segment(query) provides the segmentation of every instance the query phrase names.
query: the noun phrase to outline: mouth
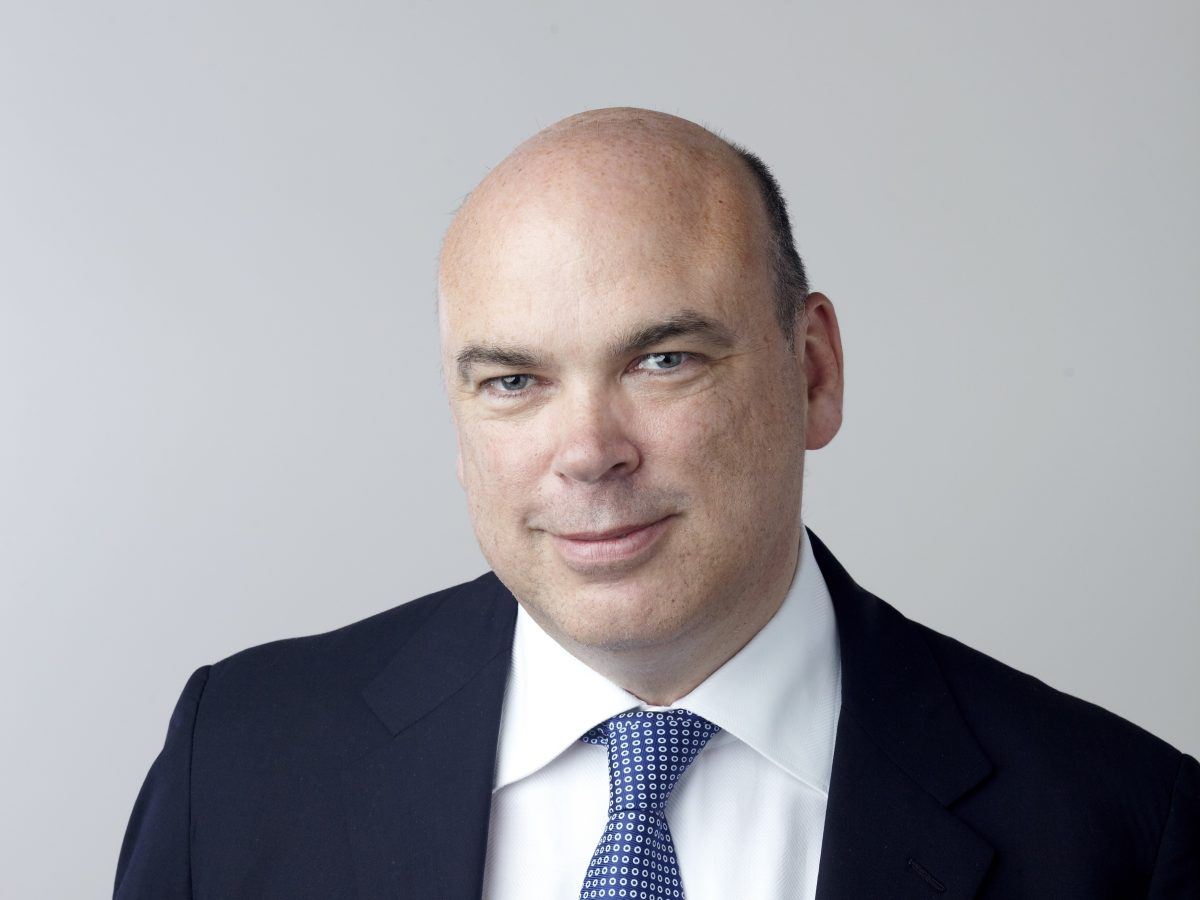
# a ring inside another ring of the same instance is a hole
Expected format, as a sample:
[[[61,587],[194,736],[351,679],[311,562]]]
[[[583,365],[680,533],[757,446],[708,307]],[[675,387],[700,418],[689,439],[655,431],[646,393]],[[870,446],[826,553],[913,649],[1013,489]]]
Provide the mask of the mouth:
[[[551,540],[560,556],[569,567],[583,573],[597,572],[619,565],[625,566],[646,559],[675,516],[669,515],[660,519],[640,524],[628,524],[597,532],[582,532],[560,535],[551,533]]]
[[[623,537],[648,527],[662,519],[640,524],[629,524],[598,532],[584,532],[556,535],[564,539],[578,541],[602,541]]]

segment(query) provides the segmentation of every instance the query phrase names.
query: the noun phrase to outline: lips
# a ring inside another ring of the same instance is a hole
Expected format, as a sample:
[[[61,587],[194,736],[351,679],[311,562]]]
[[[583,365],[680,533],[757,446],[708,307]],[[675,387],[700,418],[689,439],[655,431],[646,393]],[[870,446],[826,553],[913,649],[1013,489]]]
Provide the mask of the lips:
[[[568,534],[556,535],[569,540],[582,541],[597,541],[618,538],[652,525],[661,520],[653,520],[641,523],[619,526],[605,531],[591,532],[583,532]]]
[[[601,531],[576,533],[568,535],[551,534],[551,540],[560,557],[569,567],[582,574],[614,574],[618,569],[626,570],[649,559],[673,520],[673,514],[660,519],[640,524],[628,524]]]

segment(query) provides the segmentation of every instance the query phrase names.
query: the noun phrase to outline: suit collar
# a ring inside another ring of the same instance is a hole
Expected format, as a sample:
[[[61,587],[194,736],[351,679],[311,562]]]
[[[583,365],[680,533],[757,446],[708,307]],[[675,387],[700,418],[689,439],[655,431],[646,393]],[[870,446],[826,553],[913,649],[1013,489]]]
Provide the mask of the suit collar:
[[[517,606],[512,596],[491,572],[448,592],[403,647],[362,691],[362,698],[388,730],[376,747],[340,772],[340,789],[356,878],[358,898],[407,897],[478,898],[481,892],[499,722]]]
[[[817,891],[818,900],[840,900],[868,896],[924,896],[940,892],[948,899],[973,897],[991,861],[992,848],[946,808],[985,778],[992,767],[961,717],[934,658],[915,626],[889,605],[858,586],[811,530],[807,533],[834,605],[842,660],[842,694]],[[498,734],[517,609],[515,598],[492,572],[446,593],[412,637],[361,693],[388,731],[379,745],[340,773],[361,896],[438,896],[451,900],[481,895]]]
[[[496,656],[510,652],[517,607],[515,599],[494,574],[490,572],[447,593],[410,640],[373,679],[363,690],[362,697],[393,734],[398,734],[437,708],[472,680]]]
[[[944,805],[950,805],[987,775],[992,766],[962,718],[936,661],[913,623],[888,604],[859,586],[820,540],[810,531],[814,552],[833,598],[843,659],[843,711],[852,714],[868,734],[907,775]]]
[[[836,741],[817,890],[818,900],[874,896],[943,896],[948,899],[974,897],[991,863],[993,849],[947,807],[986,778],[993,767],[963,720],[942,673],[918,629],[892,607],[857,585],[823,543],[809,530],[815,554],[834,603],[842,652],[843,700]]]

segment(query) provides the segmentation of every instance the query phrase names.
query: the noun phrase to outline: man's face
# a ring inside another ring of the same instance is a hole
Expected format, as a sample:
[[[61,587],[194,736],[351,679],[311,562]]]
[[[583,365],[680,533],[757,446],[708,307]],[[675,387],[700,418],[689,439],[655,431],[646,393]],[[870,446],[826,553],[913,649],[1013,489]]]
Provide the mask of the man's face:
[[[765,251],[766,226],[749,182],[738,173],[673,184],[639,177],[604,178],[600,164],[536,180],[543,190],[511,188],[480,200],[451,251],[458,261],[443,266],[440,320],[445,374],[459,441],[459,473],[481,549],[492,567],[541,627],[568,645],[613,650],[671,644],[694,630],[726,627],[792,554],[798,541],[806,410],[803,319],[797,318],[797,352],[791,353],[774,317],[772,276]],[[632,530],[628,537],[603,540],[602,535]]]

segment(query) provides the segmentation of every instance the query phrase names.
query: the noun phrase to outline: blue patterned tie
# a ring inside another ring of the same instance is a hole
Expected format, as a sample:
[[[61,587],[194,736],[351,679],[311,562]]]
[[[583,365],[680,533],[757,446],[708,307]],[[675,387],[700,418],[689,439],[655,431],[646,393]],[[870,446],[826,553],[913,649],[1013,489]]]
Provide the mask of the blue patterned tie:
[[[679,900],[684,897],[674,844],[664,813],[667,800],[678,779],[720,727],[683,708],[664,711],[632,710],[613,717],[584,734],[581,741],[609,746],[610,798],[607,827],[593,855],[581,892],[581,900],[600,898],[636,898],[640,900]]]

